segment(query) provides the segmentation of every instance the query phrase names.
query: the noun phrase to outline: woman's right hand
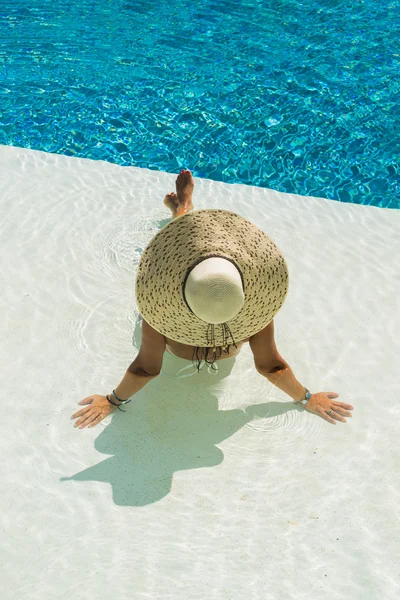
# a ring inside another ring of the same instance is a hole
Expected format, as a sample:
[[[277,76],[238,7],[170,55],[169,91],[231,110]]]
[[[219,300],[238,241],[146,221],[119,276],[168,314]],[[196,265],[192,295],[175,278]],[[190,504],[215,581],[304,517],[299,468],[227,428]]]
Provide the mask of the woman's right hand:
[[[117,409],[117,407],[109,402],[105,396],[95,395],[97,394],[86,397],[77,404],[81,404],[88,405],[71,416],[71,419],[78,418],[74,425],[76,427],[85,428],[86,426],[93,427],[102,421],[106,417]],[[112,398],[113,402],[117,403],[116,399]]]

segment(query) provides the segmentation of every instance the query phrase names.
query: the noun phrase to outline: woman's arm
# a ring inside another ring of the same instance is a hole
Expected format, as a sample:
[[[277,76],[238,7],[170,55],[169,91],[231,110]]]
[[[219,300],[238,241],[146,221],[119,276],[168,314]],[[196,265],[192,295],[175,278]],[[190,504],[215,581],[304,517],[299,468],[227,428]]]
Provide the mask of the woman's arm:
[[[288,364],[279,353],[276,347],[274,336],[274,323],[272,320],[269,325],[252,337],[249,342],[253,353],[256,370],[265,377],[272,383],[290,396],[293,400],[298,401],[305,395],[306,388],[300,384],[297,380]]]
[[[139,352],[135,359],[128,368],[122,380],[115,389],[115,393],[122,399],[127,399],[144,387],[147,383],[159,375],[162,365],[163,357],[166,345],[165,337],[152,328],[144,319],[142,325],[142,340]],[[113,397],[116,404],[120,403]]]

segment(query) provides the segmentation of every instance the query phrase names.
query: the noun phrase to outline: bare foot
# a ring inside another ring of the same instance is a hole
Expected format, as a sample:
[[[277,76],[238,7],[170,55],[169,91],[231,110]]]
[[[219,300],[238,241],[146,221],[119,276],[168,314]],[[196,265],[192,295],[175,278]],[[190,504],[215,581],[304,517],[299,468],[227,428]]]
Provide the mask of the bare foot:
[[[171,192],[164,197],[163,203],[170,208],[172,215],[172,219],[182,215],[193,209],[192,197],[194,186],[194,180],[190,170],[182,170],[176,180],[176,187],[177,193]]]
[[[194,180],[192,175],[189,170],[182,170],[178,176],[176,180],[176,187],[178,203],[177,216],[182,215],[193,209],[192,197],[193,193],[194,185]]]
[[[177,215],[178,205],[178,198],[176,193],[174,192],[167,194],[164,198],[163,202],[171,211],[173,220]]]

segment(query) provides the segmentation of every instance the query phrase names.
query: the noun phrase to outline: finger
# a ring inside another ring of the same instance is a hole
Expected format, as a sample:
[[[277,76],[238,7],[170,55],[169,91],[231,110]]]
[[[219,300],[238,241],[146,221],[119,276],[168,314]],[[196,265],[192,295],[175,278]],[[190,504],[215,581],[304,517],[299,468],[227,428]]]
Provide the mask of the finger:
[[[338,407],[335,405],[333,406],[334,410],[343,416],[346,416],[351,418],[352,416],[351,412],[348,411],[341,407],[342,406]]]
[[[322,392],[325,393],[328,397],[332,398],[339,397],[339,394],[334,392]]]
[[[79,404],[89,404],[93,401],[93,397],[87,397],[82,400],[77,403]]]
[[[95,419],[98,417],[97,413],[90,413],[90,414],[76,423],[75,426],[78,425],[79,425],[80,428],[84,428]]]
[[[335,401],[337,402],[334,402],[334,405],[345,409],[348,410],[353,410],[353,406],[345,403],[339,402]]]
[[[102,416],[100,414],[96,419],[89,424],[88,427],[92,427],[96,425],[102,420]]]
[[[71,419],[76,418],[84,414],[91,409],[89,408],[91,407],[87,407],[77,412],[73,415],[72,415]]]
[[[345,423],[347,422],[346,419],[339,414],[340,413],[332,412],[330,415],[330,416],[337,420],[342,422]]]
[[[92,410],[88,412],[87,412],[82,416],[75,422],[74,427],[78,427],[79,426],[87,420],[89,419],[89,423],[96,414],[97,416],[97,411],[93,415],[93,411]]]
[[[336,425],[336,421],[330,416],[326,413],[322,411],[322,412],[319,413],[321,417],[328,421],[329,422],[335,425]],[[332,416],[332,413],[331,414]]]
[[[341,414],[341,410],[337,408],[336,408],[334,404],[329,410],[327,408],[323,409],[326,413],[331,419],[336,419],[336,421],[341,421],[342,423],[346,423],[346,419],[343,418]]]

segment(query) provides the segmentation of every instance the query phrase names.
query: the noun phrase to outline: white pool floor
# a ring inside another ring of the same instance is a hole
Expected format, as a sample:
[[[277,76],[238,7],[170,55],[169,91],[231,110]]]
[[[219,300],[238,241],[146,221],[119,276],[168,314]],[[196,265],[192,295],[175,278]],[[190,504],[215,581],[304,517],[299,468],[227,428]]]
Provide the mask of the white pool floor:
[[[294,405],[292,399],[255,372],[249,347],[213,375],[204,370],[197,376],[188,362],[166,356],[162,374],[134,397],[129,405],[93,429],[75,429],[70,416],[80,408],[76,402],[93,393],[106,394],[116,386],[137,353],[138,326],[133,284],[141,251],[170,216],[161,199],[174,189],[175,174],[0,146],[1,213],[1,347],[3,412],[0,427],[1,474],[0,596],[2,600],[107,600],[111,598],[141,600],[397,600],[400,593],[399,539],[400,313],[400,211],[286,194],[267,189],[195,179],[194,208],[223,208],[239,213],[259,225],[281,249],[289,266],[289,294],[275,321],[276,345],[300,382],[312,392],[329,391],[340,393],[338,400],[354,406],[352,419],[334,425]]]

